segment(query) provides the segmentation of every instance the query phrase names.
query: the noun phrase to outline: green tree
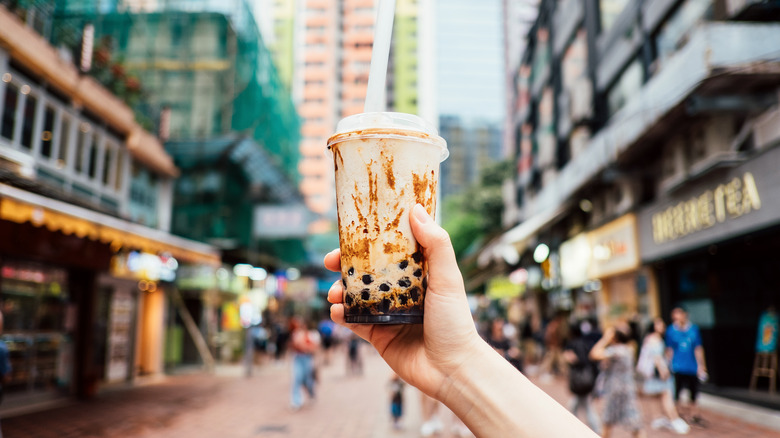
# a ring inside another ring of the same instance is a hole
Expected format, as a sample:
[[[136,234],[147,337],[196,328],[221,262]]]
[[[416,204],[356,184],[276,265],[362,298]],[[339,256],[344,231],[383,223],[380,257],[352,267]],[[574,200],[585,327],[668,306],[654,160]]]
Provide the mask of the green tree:
[[[503,208],[502,187],[503,181],[511,176],[512,163],[509,159],[488,165],[483,169],[477,182],[466,189],[463,193],[451,196],[444,200],[442,211],[443,215],[443,226],[450,234],[457,257],[461,259],[468,254],[487,238],[501,231],[501,220]]]

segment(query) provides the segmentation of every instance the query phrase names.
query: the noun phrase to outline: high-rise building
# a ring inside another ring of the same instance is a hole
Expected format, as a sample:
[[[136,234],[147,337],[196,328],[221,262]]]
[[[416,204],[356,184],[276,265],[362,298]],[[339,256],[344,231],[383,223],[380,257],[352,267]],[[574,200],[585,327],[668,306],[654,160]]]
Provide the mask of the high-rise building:
[[[687,308],[691,320],[699,325],[713,392],[728,397],[736,393],[759,402],[747,386],[760,346],[775,350],[756,338],[757,321],[768,308],[780,306],[776,284],[780,235],[780,108],[780,60],[777,49],[780,38],[779,2],[690,0],[684,1],[646,0],[541,0],[537,18],[525,37],[527,46],[515,71],[517,99],[512,119],[516,135],[514,149],[517,171],[511,202],[520,210],[514,227],[479,252],[482,272],[495,268],[503,273],[521,268],[540,275],[530,275],[526,286],[551,306],[543,311],[564,309],[579,317],[596,316],[605,324],[624,318],[667,318],[676,306]]]
[[[487,164],[502,159],[501,138],[504,104],[503,60],[501,23],[502,11],[500,0],[477,2],[466,0],[452,0],[439,3],[436,14],[437,105],[441,135],[448,143],[450,157],[442,163],[440,191],[443,198],[460,193],[470,185],[478,181],[481,171]]]
[[[274,25],[272,29],[264,29],[264,34],[274,34],[274,57],[283,78],[288,71],[286,66],[293,65],[293,71],[289,73],[292,91],[302,119],[301,161],[299,167],[301,177],[300,189],[309,208],[327,220],[314,225],[314,231],[325,230],[335,216],[335,197],[332,160],[325,153],[327,138],[334,133],[337,121],[344,117],[362,112],[368,83],[377,6],[374,0],[281,0],[274,3]],[[431,118],[433,90],[424,86],[431,82],[429,75],[432,71],[433,58],[423,53],[429,53],[432,42],[423,40],[431,35],[430,29],[421,29],[421,23],[427,23],[425,14],[432,9],[431,0],[397,0],[394,30],[388,73],[388,110],[417,114],[423,108],[423,117]]]

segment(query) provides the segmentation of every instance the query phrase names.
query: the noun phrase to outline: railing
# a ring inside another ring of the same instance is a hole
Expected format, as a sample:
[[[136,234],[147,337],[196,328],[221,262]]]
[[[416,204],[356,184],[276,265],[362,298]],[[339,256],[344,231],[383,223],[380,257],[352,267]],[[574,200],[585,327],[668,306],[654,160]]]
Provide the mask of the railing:
[[[11,68],[6,68],[0,75],[0,156],[9,157],[15,162],[26,161],[32,174],[28,176],[62,189],[67,193],[117,214],[127,212],[130,158],[123,143],[101,126],[88,119],[71,106],[66,105],[43,88]]]

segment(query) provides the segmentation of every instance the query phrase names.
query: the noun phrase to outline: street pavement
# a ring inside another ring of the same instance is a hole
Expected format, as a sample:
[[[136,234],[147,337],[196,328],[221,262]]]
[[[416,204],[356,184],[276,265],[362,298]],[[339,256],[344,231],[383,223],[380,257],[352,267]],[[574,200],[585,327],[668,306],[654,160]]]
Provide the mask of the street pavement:
[[[255,438],[309,437],[326,438],[405,438],[418,437],[421,422],[419,393],[411,387],[406,387],[404,429],[397,431],[392,429],[390,420],[388,383],[391,371],[368,346],[364,346],[365,370],[362,376],[346,376],[345,351],[336,351],[330,365],[320,367],[317,399],[296,412],[289,407],[289,363],[267,363],[254,369],[253,376],[246,378],[241,367],[221,367],[216,374],[195,374],[167,377],[163,382],[126,389],[103,392],[96,400],[72,403],[67,406],[1,420],[4,437],[67,438],[71,437],[194,438],[218,437]],[[780,433],[710,412],[704,412],[709,423],[706,429],[694,428],[689,436],[713,438],[726,437],[777,437]],[[569,399],[563,380],[539,385],[558,400],[564,402]],[[648,437],[671,437],[677,435],[648,429]],[[631,436],[625,431],[616,429],[615,438]],[[450,413],[442,414],[446,424],[452,420]],[[454,436],[444,432],[440,437]]]

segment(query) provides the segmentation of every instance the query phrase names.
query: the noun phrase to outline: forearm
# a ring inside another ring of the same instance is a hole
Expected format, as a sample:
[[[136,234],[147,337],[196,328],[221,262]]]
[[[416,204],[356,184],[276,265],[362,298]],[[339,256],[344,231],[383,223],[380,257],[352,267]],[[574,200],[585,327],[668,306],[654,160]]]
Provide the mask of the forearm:
[[[559,404],[532,383],[486,344],[481,347],[480,354],[474,356],[473,360],[460,368],[456,375],[450,376],[436,396],[461,419],[477,437],[509,437],[572,436],[584,437],[597,436]]]
[[[706,369],[706,365],[705,361],[704,352],[703,348],[701,346],[694,348],[694,353],[697,363],[698,367],[705,369]]]

